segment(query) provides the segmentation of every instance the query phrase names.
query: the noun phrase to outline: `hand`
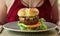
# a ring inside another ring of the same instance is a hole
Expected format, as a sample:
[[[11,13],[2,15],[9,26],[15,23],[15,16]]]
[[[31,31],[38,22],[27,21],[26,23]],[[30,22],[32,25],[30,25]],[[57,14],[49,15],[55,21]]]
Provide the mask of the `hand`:
[[[56,24],[59,26],[60,26],[60,22],[59,20]]]
[[[35,0],[32,0],[31,4],[32,2],[32,6],[30,7],[40,7],[42,4],[43,6],[44,0],[37,0],[39,1]]]
[[[22,2],[25,6],[32,7],[40,7],[44,2],[44,0],[22,0]]]

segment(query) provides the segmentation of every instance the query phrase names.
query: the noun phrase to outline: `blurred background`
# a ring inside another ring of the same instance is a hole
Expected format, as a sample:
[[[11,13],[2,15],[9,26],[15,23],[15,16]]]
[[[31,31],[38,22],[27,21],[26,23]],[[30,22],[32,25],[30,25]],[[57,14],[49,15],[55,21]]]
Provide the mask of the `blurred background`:
[[[60,0],[58,0],[58,8],[59,14],[60,16]],[[60,18],[60,17],[59,17],[59,18]]]
[[[58,0],[58,7],[60,11],[60,0]]]

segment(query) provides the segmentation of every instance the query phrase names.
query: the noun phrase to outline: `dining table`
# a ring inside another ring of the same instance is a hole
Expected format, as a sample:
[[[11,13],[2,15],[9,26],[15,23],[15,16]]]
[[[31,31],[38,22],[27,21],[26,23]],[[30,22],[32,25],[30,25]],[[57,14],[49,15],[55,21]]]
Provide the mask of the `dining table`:
[[[56,25],[52,25],[53,23],[48,23],[47,21],[45,24],[47,25],[47,27],[50,26],[50,28],[52,27],[53,29],[50,29],[51,30],[41,31],[39,32],[38,30],[35,30],[38,31],[38,32],[22,32],[22,31],[18,31],[18,30],[20,30],[19,26],[17,25],[17,22],[7,23],[6,25],[3,25],[4,26],[0,25],[0,32],[2,27],[3,28],[2,32],[0,33],[0,36],[60,36],[60,34],[58,33],[60,29],[60,26],[58,26],[56,27]],[[13,31],[13,30],[11,30],[11,29],[17,29],[17,31]],[[56,28],[53,28],[53,27],[56,27]],[[59,28],[58,30],[56,28]],[[8,28],[7,30],[6,28]],[[15,26],[13,27],[13,26]],[[4,27],[4,28],[3,28]],[[10,28],[10,29],[9,28]],[[9,30],[8,29],[9,29]]]
[[[0,36],[60,36],[56,30],[51,30],[43,32],[22,32],[10,31],[5,29],[1,32],[3,33],[0,33]]]

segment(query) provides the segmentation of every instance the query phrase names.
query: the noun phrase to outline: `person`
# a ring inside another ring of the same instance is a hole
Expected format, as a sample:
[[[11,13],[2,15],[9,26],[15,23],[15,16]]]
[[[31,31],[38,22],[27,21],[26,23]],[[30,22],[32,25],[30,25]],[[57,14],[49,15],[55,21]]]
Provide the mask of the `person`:
[[[28,8],[29,6],[29,0],[0,0],[0,24],[2,24],[2,25],[6,23],[11,22],[18,21],[18,18],[17,13],[19,9],[24,8]],[[32,6],[29,7],[34,7],[38,9],[39,9],[40,13],[39,12],[39,17],[42,18],[46,19],[46,21],[51,22],[57,23],[59,20],[59,16],[58,12],[59,14],[58,10],[57,5],[57,0],[32,0],[31,4],[32,2]]]

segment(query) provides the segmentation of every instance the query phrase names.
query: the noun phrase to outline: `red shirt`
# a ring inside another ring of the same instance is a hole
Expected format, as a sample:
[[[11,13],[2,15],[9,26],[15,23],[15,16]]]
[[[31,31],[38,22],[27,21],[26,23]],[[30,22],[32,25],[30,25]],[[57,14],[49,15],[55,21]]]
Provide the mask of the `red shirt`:
[[[45,20],[51,22],[52,20],[52,8],[50,4],[49,0],[44,0],[44,4],[42,6],[38,7],[35,7],[39,9],[40,13],[39,12],[39,17],[42,18],[47,19]],[[26,7],[26,6],[23,5],[20,0],[15,0],[15,1],[9,11],[7,21],[8,22],[18,21],[18,17],[17,13],[19,9]]]

